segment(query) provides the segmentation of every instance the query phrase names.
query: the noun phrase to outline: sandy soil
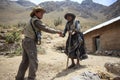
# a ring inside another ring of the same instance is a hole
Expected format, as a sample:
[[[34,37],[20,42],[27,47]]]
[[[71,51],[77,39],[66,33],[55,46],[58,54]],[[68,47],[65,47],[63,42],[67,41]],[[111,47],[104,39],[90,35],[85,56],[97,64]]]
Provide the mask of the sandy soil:
[[[56,34],[52,40],[51,38],[51,41],[44,45],[44,46],[46,50],[46,54],[38,54],[39,64],[37,74],[37,80],[69,80],[73,77],[82,73],[86,71],[90,71],[95,72],[101,71],[106,73],[106,69],[104,68],[104,64],[107,62],[116,62],[120,61],[120,59],[115,57],[101,56],[89,55],[88,54],[89,58],[85,60],[80,62],[82,66],[81,68],[77,69],[67,69],[66,71],[66,66],[67,56],[63,53],[62,53],[59,51],[55,50],[55,46],[56,44],[60,44],[61,42],[65,42],[66,39],[61,38],[57,37],[57,35]],[[10,58],[4,56],[0,56],[0,80],[15,80],[15,76],[17,72],[21,59],[21,56],[17,56]],[[111,74],[109,75],[113,76],[115,75]],[[27,78],[27,75],[28,71],[27,71],[26,76]],[[69,63],[70,65],[70,60]]]

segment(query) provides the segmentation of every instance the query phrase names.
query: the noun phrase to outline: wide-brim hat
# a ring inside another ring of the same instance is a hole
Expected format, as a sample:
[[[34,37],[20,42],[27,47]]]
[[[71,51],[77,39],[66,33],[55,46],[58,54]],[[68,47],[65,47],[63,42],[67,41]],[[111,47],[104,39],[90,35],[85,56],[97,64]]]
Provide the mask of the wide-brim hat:
[[[64,16],[65,19],[67,19],[67,16],[71,16],[73,20],[74,18],[75,20],[76,15],[75,17],[75,14],[71,13],[66,13]]]
[[[39,11],[45,13],[47,11],[45,9],[39,6],[37,6],[33,8],[31,13],[30,16],[32,17],[36,14],[34,13]]]

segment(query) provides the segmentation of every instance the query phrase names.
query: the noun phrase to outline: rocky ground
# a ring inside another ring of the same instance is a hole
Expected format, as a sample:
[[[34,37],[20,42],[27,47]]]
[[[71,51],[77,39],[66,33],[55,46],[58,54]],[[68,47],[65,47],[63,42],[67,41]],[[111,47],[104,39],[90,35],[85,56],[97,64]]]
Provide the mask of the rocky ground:
[[[120,62],[120,58],[115,57],[101,56],[89,55],[88,54],[89,58],[85,60],[80,62],[81,66],[79,69],[66,69],[66,66],[67,56],[63,53],[57,50],[56,49],[56,45],[65,44],[66,38],[59,38],[58,35],[54,35],[54,36],[47,38],[48,37],[44,37],[43,42],[44,45],[42,45],[44,49],[43,54],[39,49],[38,56],[39,64],[37,74],[37,80],[70,80],[77,75],[78,75],[86,71],[90,71],[96,73],[100,73],[104,75],[112,78],[116,76],[117,75],[111,74],[113,73],[108,73],[105,68],[104,65],[106,62]],[[21,60],[21,56],[17,56],[10,58],[6,57],[8,56],[2,56],[1,54],[0,59],[0,80],[14,80],[16,74]],[[27,71],[26,76],[27,78],[27,75],[28,71]],[[107,79],[103,78],[105,79],[103,80],[109,80]],[[69,63],[70,65],[70,60]],[[45,43],[47,44],[44,44]]]

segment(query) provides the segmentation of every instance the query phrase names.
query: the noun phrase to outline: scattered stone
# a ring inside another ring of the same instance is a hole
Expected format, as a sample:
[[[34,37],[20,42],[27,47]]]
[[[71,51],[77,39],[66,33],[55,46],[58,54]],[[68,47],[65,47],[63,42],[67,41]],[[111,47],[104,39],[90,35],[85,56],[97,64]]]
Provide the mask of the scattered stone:
[[[88,52],[88,54],[103,55],[104,56],[111,56],[120,57],[120,50],[109,50],[111,51],[105,50],[106,51],[102,50],[99,50],[94,53]]]

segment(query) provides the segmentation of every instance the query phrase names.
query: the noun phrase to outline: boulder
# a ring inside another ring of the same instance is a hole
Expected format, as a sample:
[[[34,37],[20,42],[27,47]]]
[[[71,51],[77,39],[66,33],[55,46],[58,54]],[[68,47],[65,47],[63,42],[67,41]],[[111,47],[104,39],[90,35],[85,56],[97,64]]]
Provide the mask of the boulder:
[[[113,78],[113,80],[120,80],[120,76],[118,77]]]
[[[120,62],[115,62],[117,63],[105,63],[104,67],[106,68],[108,72],[110,72],[120,76]]]

